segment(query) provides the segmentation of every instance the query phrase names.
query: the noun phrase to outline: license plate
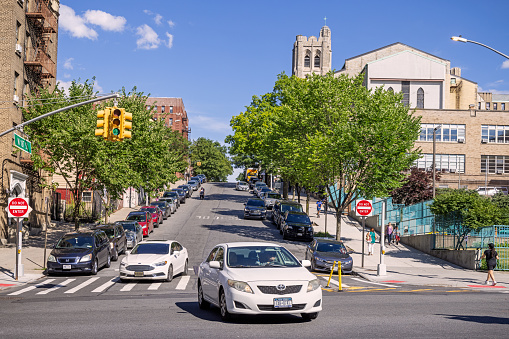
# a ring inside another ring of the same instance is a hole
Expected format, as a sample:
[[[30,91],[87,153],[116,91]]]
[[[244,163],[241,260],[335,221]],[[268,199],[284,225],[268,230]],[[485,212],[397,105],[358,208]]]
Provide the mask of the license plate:
[[[304,234],[302,233],[297,233],[298,236],[302,236]]]
[[[70,270],[72,266],[70,265],[63,265],[63,269],[66,270]]]
[[[134,272],[134,276],[137,277],[143,277],[144,276],[143,272]]]
[[[274,298],[274,308],[291,308],[292,306],[292,298]]]

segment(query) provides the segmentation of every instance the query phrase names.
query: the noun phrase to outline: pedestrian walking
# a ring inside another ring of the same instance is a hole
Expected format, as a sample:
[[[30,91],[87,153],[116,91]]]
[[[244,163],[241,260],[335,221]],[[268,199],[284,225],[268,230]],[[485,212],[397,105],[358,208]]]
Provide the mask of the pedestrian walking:
[[[391,223],[392,222],[389,222],[386,228],[387,239],[388,245],[390,245],[392,240],[393,231],[393,227]]]
[[[374,228],[371,228],[369,233],[366,236],[366,240],[368,243],[368,255],[373,255],[374,245],[378,237],[377,236],[374,230]]]
[[[319,200],[316,202],[317,206],[317,215],[318,219],[320,217],[320,213],[322,205],[322,201],[320,200]]]
[[[492,286],[495,286],[497,283],[494,277],[493,271],[497,264],[497,260],[499,259],[498,254],[495,250],[493,242],[488,244],[489,249],[485,250],[481,258],[481,260],[485,258],[487,263],[488,271],[487,280],[486,278],[485,285],[488,285],[490,278],[492,282]]]
[[[399,230],[397,225],[396,224],[393,228],[393,242],[397,245],[399,245],[400,237]]]

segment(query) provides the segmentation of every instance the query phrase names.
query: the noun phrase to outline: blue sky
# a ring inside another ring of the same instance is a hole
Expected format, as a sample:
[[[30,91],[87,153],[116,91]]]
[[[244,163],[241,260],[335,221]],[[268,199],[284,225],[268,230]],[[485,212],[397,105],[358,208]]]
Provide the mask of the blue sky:
[[[190,139],[204,137],[221,142],[231,131],[229,124],[231,117],[240,113],[251,101],[252,96],[270,92],[279,73],[291,74],[292,50],[296,35],[317,36],[326,16],[332,35],[332,68],[341,69],[346,59],[396,42],[400,42],[451,61],[451,67],[462,67],[462,77],[478,83],[480,90],[498,93],[509,93],[509,60],[480,46],[451,41],[450,36],[457,35],[488,45],[509,55],[509,1],[407,1],[284,1],[280,0],[236,1],[171,1],[95,0],[79,1],[61,0],[59,29],[57,78],[64,87],[73,79],[87,80],[96,77],[96,89],[103,93],[136,87],[139,91],[158,97],[182,97],[188,114],[191,130]]]

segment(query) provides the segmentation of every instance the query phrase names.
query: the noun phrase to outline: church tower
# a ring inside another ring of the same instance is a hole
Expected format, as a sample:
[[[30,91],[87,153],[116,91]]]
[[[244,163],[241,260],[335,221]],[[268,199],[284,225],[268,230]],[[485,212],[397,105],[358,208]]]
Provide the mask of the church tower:
[[[314,73],[324,75],[331,70],[331,58],[332,54],[331,49],[331,32],[328,26],[322,26],[318,40],[314,35],[308,38],[302,35],[298,35],[294,44],[292,62],[292,75],[303,78],[310,74]]]

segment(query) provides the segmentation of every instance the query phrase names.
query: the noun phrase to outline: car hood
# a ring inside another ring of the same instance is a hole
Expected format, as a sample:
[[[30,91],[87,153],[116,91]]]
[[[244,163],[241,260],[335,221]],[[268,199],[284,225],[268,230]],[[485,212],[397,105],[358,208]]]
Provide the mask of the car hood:
[[[264,281],[268,282],[273,281],[273,282],[286,281],[307,281],[316,279],[316,276],[312,274],[304,267],[262,267],[260,268],[228,268],[228,273],[231,278],[235,280],[247,282],[255,282]]]
[[[312,225],[311,223],[304,223],[290,222],[286,222],[286,224],[290,226],[303,227],[308,227]]]
[[[344,254],[337,252],[315,252],[315,255],[322,259],[327,260],[347,259],[349,256],[349,254]]]
[[[266,207],[258,206],[246,206],[246,209],[251,210],[264,210],[265,208]]]
[[[143,264],[148,265],[166,260],[168,260],[168,259],[167,255],[155,254],[130,254],[124,259],[126,263],[126,264],[130,265],[132,264],[136,265],[137,264]]]
[[[86,254],[93,252],[93,248],[56,248],[51,251],[51,255],[58,256],[62,256],[71,255],[82,256]]]

